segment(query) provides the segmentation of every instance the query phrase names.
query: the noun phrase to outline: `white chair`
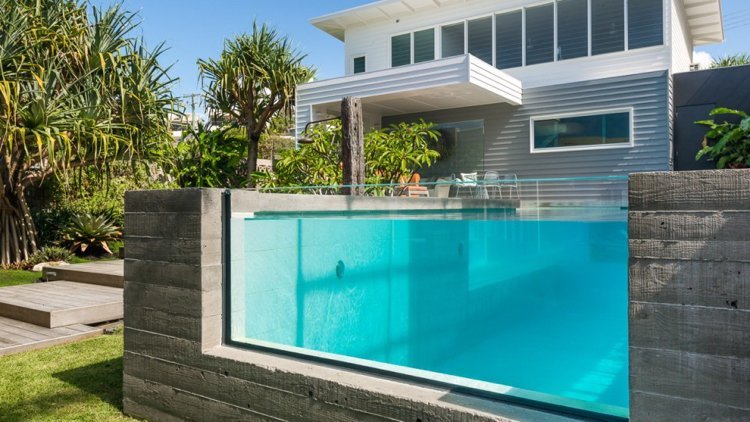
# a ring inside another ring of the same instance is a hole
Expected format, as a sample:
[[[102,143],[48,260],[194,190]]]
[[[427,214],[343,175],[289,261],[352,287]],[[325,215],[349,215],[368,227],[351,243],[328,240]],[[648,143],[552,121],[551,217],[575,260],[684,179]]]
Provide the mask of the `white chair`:
[[[519,188],[518,178],[516,174],[503,174],[501,181],[501,198],[502,196],[502,188],[508,188],[508,198],[511,199],[513,198],[513,194],[515,191],[516,198],[520,200],[520,186]]]
[[[497,198],[502,199],[502,189],[500,181],[500,176],[498,172],[492,171],[488,171],[484,174],[483,181],[483,190],[486,195],[488,199],[493,199]]]
[[[478,175],[477,171],[472,173],[460,173],[460,179],[457,179],[457,189],[456,196],[460,198],[461,193],[464,189],[468,189],[471,194],[473,198],[476,194],[476,189],[478,186]]]

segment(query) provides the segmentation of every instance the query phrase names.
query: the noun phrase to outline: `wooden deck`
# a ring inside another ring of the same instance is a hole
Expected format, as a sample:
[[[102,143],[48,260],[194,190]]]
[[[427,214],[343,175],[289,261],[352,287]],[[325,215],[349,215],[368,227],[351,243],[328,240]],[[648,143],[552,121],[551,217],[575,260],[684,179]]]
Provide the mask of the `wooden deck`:
[[[46,279],[50,281],[57,281],[61,280],[123,288],[123,274],[124,260],[113,260],[111,261],[103,261],[59,267],[53,267],[45,268],[44,273]]]
[[[0,356],[34,350],[72,342],[87,338],[96,336],[102,333],[102,329],[79,324],[63,327],[50,329],[27,323],[11,319],[0,317]]]
[[[123,319],[123,290],[119,288],[67,281],[50,282],[8,287],[0,289],[0,317],[10,318],[48,328],[54,328],[77,324],[91,324]]]

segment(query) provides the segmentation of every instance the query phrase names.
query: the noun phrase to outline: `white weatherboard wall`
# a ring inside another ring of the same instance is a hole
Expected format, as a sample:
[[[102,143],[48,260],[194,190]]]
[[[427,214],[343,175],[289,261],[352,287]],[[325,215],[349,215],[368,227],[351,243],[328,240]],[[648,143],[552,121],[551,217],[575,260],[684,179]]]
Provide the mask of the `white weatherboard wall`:
[[[693,41],[687,29],[688,24],[686,15],[683,8],[677,5],[683,0],[668,0],[672,3],[670,21],[671,25],[672,59],[672,73],[688,72],[693,62]]]
[[[383,119],[384,125],[400,121],[410,121],[422,118],[435,123],[447,123],[483,119],[485,132],[485,147],[484,162],[477,162],[474,168],[460,169],[465,172],[487,170],[516,174],[521,178],[545,178],[625,175],[635,172],[668,170],[670,161],[669,102],[669,76],[667,71],[657,72],[540,88],[525,89],[523,106],[517,107],[504,104],[448,110],[404,116],[394,116]],[[566,113],[620,109],[633,108],[634,146],[630,147],[580,151],[563,151],[531,154],[530,149],[530,119],[535,116],[546,116]],[[581,193],[571,190],[572,197]]]
[[[434,10],[424,11],[388,20],[350,27],[346,32],[345,56],[347,73],[352,73],[351,61],[355,57],[366,56],[368,71],[390,68],[390,41],[392,36],[413,31],[485,16],[550,2],[535,0],[479,0],[444,6]],[[682,0],[665,0],[664,17],[664,46],[659,46],[549,63],[503,70],[512,76],[522,81],[524,88],[579,81],[671,69],[672,63],[671,39],[673,35],[670,25],[674,9],[682,7],[674,3]],[[439,39],[439,30],[436,35]]]

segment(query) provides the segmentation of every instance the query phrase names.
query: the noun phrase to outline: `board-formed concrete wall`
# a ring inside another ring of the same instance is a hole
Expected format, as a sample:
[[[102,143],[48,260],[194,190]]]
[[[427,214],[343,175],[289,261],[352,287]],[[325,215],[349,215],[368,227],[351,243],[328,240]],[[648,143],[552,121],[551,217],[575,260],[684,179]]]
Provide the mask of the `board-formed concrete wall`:
[[[632,175],[630,185],[630,355],[631,417],[632,421],[750,421],[750,170],[673,173],[649,173]]]
[[[370,374],[277,355],[228,347],[222,344],[223,317],[222,254],[222,190],[181,190],[172,191],[129,192],[126,196],[127,257],[125,264],[125,310],[124,409],[126,414],[155,421],[195,420],[200,421],[238,420],[287,421],[368,421],[391,420],[416,421],[550,421],[573,420],[567,417],[456,393],[448,389],[400,381]],[[367,209],[384,207],[383,198],[297,197],[232,191],[232,210],[238,212],[331,209]],[[395,199],[387,207],[444,209],[477,206],[476,201]]]

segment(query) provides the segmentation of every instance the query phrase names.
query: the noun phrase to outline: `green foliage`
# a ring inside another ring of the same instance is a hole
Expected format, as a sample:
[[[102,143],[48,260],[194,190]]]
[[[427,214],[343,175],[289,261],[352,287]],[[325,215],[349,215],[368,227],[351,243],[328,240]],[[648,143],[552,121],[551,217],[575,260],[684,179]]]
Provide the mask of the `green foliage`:
[[[30,259],[26,261],[27,267],[32,267],[38,264],[48,262],[54,262],[63,261],[68,262],[72,260],[73,256],[70,251],[64,248],[51,246],[49,247],[45,247],[38,251],[30,257]]]
[[[242,34],[225,41],[224,49],[219,59],[198,60],[198,64],[207,106],[214,116],[245,128],[248,143],[247,160],[248,176],[254,172],[257,167],[258,144],[263,134],[267,132],[276,116],[290,116],[295,97],[296,85],[313,80],[315,71],[302,63],[305,57],[293,47],[289,38],[280,34],[274,29],[264,24],[259,26],[254,22],[252,34]]]
[[[0,174],[0,263],[17,262],[28,258],[37,248],[35,228],[25,195],[28,189],[54,177],[65,180],[70,173],[81,167],[94,167],[103,171],[106,165],[115,161],[131,162],[168,159],[167,147],[172,143],[169,121],[176,103],[170,89],[173,81],[158,61],[165,49],[161,44],[152,50],[146,49],[138,35],[138,15],[125,11],[117,4],[105,10],[95,7],[89,11],[89,3],[82,0],[0,0],[0,141],[0,158],[4,166]]]
[[[744,53],[739,53],[735,54],[722,56],[712,61],[710,68],[714,69],[716,68],[720,68],[737,66],[746,65],[750,64],[750,54]]]
[[[710,116],[730,115],[741,120],[738,124],[725,121],[719,124],[714,120],[699,121],[695,123],[709,128],[704,141],[703,147],[696,156],[696,160],[707,156],[714,161],[718,169],[731,168],[741,168],[750,167],[750,117],[746,112],[724,108],[718,108],[711,111]]]
[[[5,287],[35,283],[35,282],[39,281],[42,276],[42,272],[33,272],[20,269],[25,265],[13,264],[7,265],[0,265],[0,288]]]
[[[246,139],[243,133],[230,127],[212,130],[207,129],[203,124],[199,124],[196,130],[190,130],[181,142],[177,145],[176,170],[176,177],[178,184],[182,187],[210,187],[214,188],[223,187],[241,187],[247,179],[243,162],[247,148]]]
[[[80,168],[70,174],[67,180],[49,179],[44,185],[44,189],[31,195],[43,196],[31,210],[38,233],[38,245],[43,246],[59,244],[62,238],[62,229],[67,226],[73,216],[81,214],[110,214],[117,226],[124,227],[124,196],[126,191],[133,190],[169,189],[177,187],[176,183],[165,181],[157,167],[144,165],[132,166],[121,164],[112,164],[103,172],[93,167]]]
[[[415,123],[400,123],[384,129],[374,130],[365,135],[366,185],[395,185],[404,180],[408,180],[412,174],[423,168],[431,166],[440,156],[439,149],[439,134],[434,128],[433,124],[422,121]],[[267,189],[283,187],[288,188],[308,186],[316,186],[315,192],[319,194],[331,194],[337,192],[337,186],[342,184],[343,176],[340,154],[341,148],[341,123],[337,120],[324,125],[313,126],[308,135],[313,142],[282,153],[274,172],[261,172],[255,174],[258,186]],[[388,186],[371,186],[366,189],[371,194],[382,195],[393,194],[393,189]],[[285,192],[303,192],[303,189],[290,189]]]
[[[118,241],[122,235],[118,227],[114,223],[111,215],[103,214],[82,214],[73,217],[63,231],[63,243],[69,247],[71,251],[83,254],[98,255],[102,253],[113,254],[113,252],[110,248],[108,242]]]

